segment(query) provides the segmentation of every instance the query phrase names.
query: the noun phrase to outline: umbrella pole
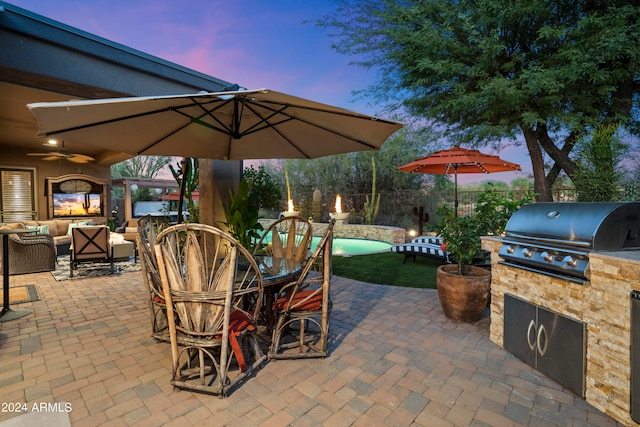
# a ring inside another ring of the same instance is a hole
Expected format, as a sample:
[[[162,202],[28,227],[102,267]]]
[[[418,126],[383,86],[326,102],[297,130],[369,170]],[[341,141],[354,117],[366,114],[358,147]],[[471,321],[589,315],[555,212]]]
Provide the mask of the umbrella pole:
[[[458,190],[457,171],[458,165],[454,165],[454,218],[457,218],[458,214]]]

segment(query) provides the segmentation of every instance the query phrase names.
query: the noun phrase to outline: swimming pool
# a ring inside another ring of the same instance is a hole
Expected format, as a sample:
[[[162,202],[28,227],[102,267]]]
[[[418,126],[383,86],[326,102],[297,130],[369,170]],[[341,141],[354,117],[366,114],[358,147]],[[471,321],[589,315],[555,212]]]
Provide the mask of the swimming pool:
[[[339,256],[347,256],[369,254],[390,251],[391,245],[390,243],[382,241],[356,238],[334,238],[333,241],[332,254]],[[317,246],[321,238],[320,236],[313,236],[311,244],[311,251],[313,252]],[[270,237],[269,235],[265,241],[270,242]]]
[[[333,244],[332,255],[347,256],[368,254],[389,251],[392,245],[386,242],[374,240],[347,238],[333,238]],[[314,251],[320,239],[321,238],[317,236],[312,238],[312,243],[311,250]]]

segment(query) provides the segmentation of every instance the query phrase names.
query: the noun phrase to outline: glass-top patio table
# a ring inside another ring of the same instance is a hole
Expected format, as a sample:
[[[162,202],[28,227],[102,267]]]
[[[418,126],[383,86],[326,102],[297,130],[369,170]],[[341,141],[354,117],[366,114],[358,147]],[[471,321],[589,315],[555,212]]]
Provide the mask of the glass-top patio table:
[[[302,272],[304,264],[292,259],[260,255],[255,257],[257,263],[263,278],[263,286],[265,297],[265,305],[264,309],[269,329],[275,324],[273,309],[275,299],[282,286],[297,280]]]

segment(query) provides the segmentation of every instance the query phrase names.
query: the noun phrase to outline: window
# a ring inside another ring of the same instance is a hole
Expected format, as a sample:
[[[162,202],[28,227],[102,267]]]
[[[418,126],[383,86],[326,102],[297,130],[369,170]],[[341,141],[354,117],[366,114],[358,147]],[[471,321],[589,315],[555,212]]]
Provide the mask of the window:
[[[32,220],[36,218],[34,181],[35,170],[21,169],[0,169],[0,213],[2,222],[11,222],[25,220]]]

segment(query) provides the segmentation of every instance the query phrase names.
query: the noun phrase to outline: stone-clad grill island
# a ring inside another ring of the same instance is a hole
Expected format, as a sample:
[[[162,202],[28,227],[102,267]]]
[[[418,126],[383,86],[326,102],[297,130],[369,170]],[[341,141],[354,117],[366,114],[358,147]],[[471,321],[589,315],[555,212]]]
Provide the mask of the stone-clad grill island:
[[[640,203],[537,203],[526,206],[511,217],[503,238],[483,237],[483,247],[491,252],[492,261],[491,340],[586,400],[593,405],[626,425],[635,424],[640,417],[640,303],[633,303],[635,291],[640,291]],[[631,325],[634,315],[638,326]],[[633,348],[634,335],[638,344]]]

